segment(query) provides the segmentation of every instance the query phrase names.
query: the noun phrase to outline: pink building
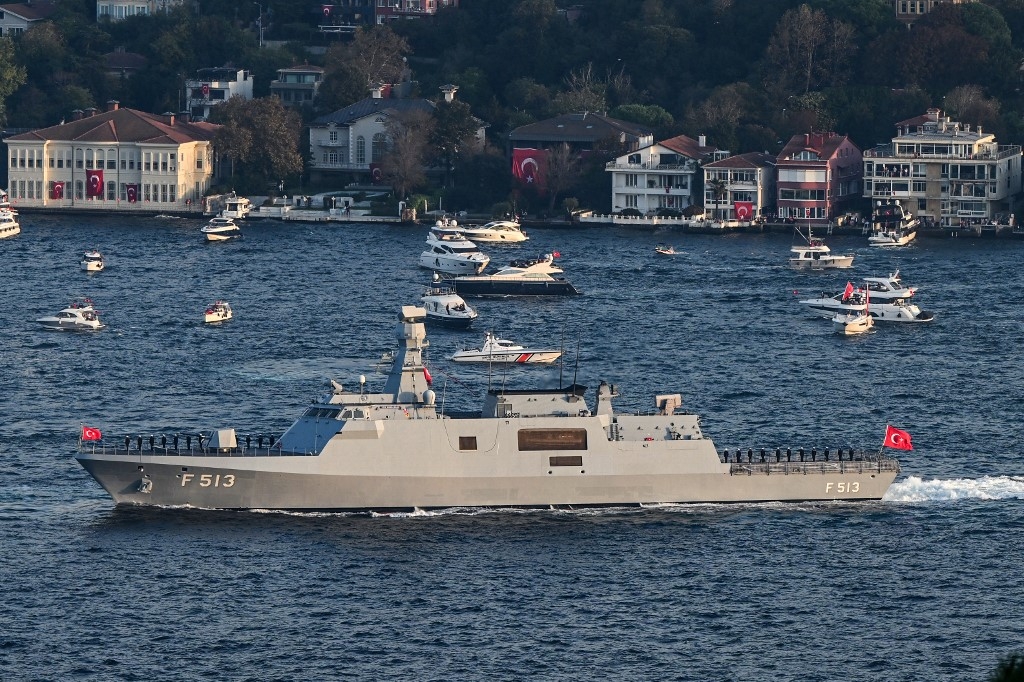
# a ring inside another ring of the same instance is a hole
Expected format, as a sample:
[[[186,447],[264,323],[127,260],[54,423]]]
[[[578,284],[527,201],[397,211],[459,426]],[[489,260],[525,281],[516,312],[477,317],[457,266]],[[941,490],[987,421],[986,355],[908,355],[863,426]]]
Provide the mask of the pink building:
[[[825,222],[847,210],[846,204],[859,196],[862,171],[862,151],[846,137],[833,132],[804,134],[793,136],[777,158],[778,217],[806,223]]]

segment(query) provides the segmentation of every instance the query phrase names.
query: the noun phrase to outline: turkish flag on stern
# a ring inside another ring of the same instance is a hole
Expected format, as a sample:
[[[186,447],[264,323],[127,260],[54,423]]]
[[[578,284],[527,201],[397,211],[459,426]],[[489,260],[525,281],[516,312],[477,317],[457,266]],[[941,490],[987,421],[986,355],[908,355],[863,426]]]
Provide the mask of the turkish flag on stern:
[[[89,169],[86,175],[86,197],[103,197],[103,170],[93,169]]]
[[[906,431],[887,425],[884,445],[891,448],[903,450],[913,450],[911,439],[911,435]]]
[[[102,436],[100,429],[89,427],[82,425],[81,441],[94,441],[101,440]]]

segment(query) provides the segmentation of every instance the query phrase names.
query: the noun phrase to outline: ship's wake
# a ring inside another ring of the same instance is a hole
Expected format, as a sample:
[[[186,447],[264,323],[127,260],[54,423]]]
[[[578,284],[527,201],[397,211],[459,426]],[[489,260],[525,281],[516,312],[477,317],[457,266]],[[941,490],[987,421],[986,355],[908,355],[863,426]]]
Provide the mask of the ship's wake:
[[[965,478],[957,479],[938,479],[926,480],[916,476],[911,476],[893,483],[883,498],[885,502],[915,503],[922,502],[968,500],[993,500],[1024,499],[1024,477],[1016,476],[985,476],[974,479]]]

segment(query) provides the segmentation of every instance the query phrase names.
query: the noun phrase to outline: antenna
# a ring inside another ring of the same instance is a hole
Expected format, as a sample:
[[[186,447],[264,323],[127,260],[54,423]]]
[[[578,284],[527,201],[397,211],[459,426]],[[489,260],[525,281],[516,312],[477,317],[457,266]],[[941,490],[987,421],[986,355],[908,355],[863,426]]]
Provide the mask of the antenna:
[[[577,379],[580,350],[581,334],[577,340],[577,345],[574,371],[573,384],[575,386]]]
[[[565,349],[565,326],[563,325],[560,346],[562,353],[559,360],[559,390],[563,389],[563,380],[565,356],[564,357]]]

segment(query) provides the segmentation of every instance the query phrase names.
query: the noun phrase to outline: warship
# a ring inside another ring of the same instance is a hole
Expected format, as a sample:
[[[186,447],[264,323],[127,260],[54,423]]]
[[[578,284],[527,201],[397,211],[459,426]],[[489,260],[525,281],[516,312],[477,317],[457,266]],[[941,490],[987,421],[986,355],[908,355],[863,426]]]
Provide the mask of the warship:
[[[99,430],[84,427],[76,458],[118,504],[201,508],[387,512],[462,507],[553,507],[640,506],[649,504],[880,499],[901,470],[898,461],[879,452],[763,450],[719,453],[711,439],[703,433],[699,415],[682,412],[680,394],[657,395],[649,414],[616,413],[612,404],[617,392],[614,386],[601,381],[591,408],[583,386],[522,390],[488,387],[479,410],[464,412],[448,411],[433,389],[423,353],[427,346],[424,307],[403,306],[397,329],[398,347],[381,393],[368,392],[364,376],[354,391],[332,379],[330,392],[310,405],[280,437],[241,437],[228,427],[194,438],[125,439],[123,443],[94,440]]]

